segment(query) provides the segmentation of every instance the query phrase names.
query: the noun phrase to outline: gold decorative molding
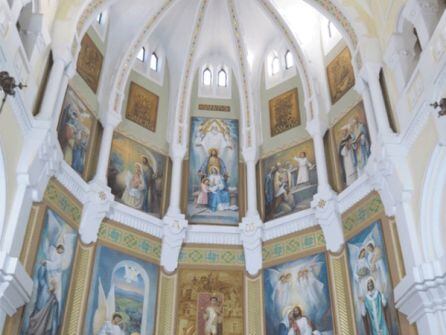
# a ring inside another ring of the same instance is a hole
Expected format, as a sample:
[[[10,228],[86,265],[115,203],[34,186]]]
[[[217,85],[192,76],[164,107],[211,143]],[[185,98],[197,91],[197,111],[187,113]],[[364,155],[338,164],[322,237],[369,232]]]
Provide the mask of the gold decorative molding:
[[[177,281],[177,274],[170,276],[165,274],[161,272],[159,280],[158,303],[158,310],[156,322],[156,335],[174,334],[175,320],[175,310],[176,302],[175,304]]]
[[[75,260],[68,298],[65,310],[65,321],[62,326],[61,334],[67,334],[71,335],[82,334],[83,330],[83,320],[85,312],[87,308],[87,304],[89,293],[89,288],[92,272],[92,268],[94,264],[94,257],[96,246],[97,245],[89,246],[82,245],[79,241],[76,253]]]
[[[354,335],[356,334],[355,323],[353,316],[353,304],[350,291],[347,258],[345,249],[338,255],[328,254],[327,260],[328,258],[329,273],[331,285],[331,291],[334,319],[334,326],[337,334],[345,334]]]
[[[264,321],[263,298],[263,276],[261,275],[256,278],[250,278],[247,276],[245,276],[245,305],[246,315],[245,328],[246,334],[251,335],[264,335]]]

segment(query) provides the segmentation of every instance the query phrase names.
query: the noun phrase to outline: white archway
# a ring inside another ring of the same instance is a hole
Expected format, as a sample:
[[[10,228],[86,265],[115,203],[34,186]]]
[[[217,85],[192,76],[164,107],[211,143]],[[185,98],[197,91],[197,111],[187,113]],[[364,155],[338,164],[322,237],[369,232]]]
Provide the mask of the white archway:
[[[430,261],[442,257],[445,253],[445,249],[444,244],[446,240],[445,236],[446,232],[444,228],[446,218],[444,217],[446,201],[446,146],[437,145],[432,154],[425,176],[424,184],[421,197],[420,223],[421,227],[421,239],[425,261]]]

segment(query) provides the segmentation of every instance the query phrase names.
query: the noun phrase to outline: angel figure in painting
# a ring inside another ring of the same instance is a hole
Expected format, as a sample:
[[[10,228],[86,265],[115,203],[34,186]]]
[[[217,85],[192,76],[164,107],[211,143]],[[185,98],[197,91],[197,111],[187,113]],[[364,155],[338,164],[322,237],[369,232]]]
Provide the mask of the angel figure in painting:
[[[317,261],[317,256],[309,262],[298,268],[296,286],[299,293],[306,303],[306,310],[309,315],[313,315],[317,320],[321,318],[328,304],[324,291],[325,288],[323,283],[317,278],[321,270],[323,263]]]
[[[64,273],[70,269],[76,237],[75,239],[75,234],[68,225],[62,226],[51,212],[48,212],[48,229],[47,238],[43,241],[44,245],[44,252],[43,259],[40,263],[34,281],[34,287],[32,301],[34,305],[29,318],[29,326],[25,334],[45,335],[49,334],[53,335],[58,333],[62,317],[61,313],[63,305],[63,290],[64,286],[63,277]]]
[[[206,309],[203,317],[205,321],[205,335],[223,335],[222,330],[222,309],[220,305],[217,297],[213,296],[210,299],[210,305]]]
[[[370,274],[370,266],[366,256],[366,250],[365,248],[361,248],[357,259],[354,272],[354,276],[355,280],[358,284],[359,290],[359,296],[362,297],[366,294],[366,285],[367,279]]]
[[[142,209],[144,203],[146,192],[145,194],[146,188],[144,178],[142,165],[139,163],[135,163],[135,172],[132,174],[129,170],[126,177],[126,187],[122,196],[122,201],[127,205],[137,209]]]
[[[120,325],[122,324],[122,316],[118,313],[114,313],[110,322],[106,322],[101,328],[97,335],[125,335],[124,331],[122,330]]]
[[[365,124],[359,121],[357,117],[354,117],[351,122],[351,128],[352,146],[355,157],[355,165],[357,172],[358,177],[362,175],[367,162],[370,155],[370,144],[368,138],[368,133]]]
[[[125,335],[125,334],[121,327],[123,326],[123,318],[121,314],[116,312],[115,287],[112,283],[108,296],[106,296],[101,280],[99,279],[98,301],[98,305],[97,309],[94,314],[93,325],[93,331],[94,335]]]
[[[364,297],[360,299],[362,303],[361,306],[361,313],[363,317],[364,321],[365,328],[367,335],[389,335],[387,323],[385,315],[385,309],[387,305],[387,301],[384,295],[376,288],[374,279],[371,276],[367,281],[367,293]]]
[[[320,331],[316,330],[311,320],[307,316],[303,315],[301,307],[297,306],[285,309],[284,317],[279,327],[279,335],[320,335]]]
[[[287,306],[290,304],[291,296],[290,294],[292,285],[292,274],[289,272],[280,274],[279,279],[274,289],[272,299],[275,305],[279,309],[275,312],[279,315],[281,314],[281,306]],[[272,270],[275,271],[277,270]]]
[[[298,168],[297,185],[299,185],[307,183],[310,181],[310,177],[309,170],[314,168],[316,166],[313,164],[308,160],[306,152],[302,151],[299,155],[299,157],[294,157],[294,159],[297,163],[298,164]]]

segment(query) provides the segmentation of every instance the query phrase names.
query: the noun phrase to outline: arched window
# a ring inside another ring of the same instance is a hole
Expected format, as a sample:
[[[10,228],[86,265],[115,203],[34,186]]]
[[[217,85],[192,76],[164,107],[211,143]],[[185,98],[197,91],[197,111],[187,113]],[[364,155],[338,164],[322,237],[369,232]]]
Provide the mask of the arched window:
[[[225,70],[221,69],[218,74],[218,86],[221,87],[227,87],[228,83],[228,78],[227,74]]]
[[[212,80],[212,74],[209,68],[206,68],[203,72],[203,85],[206,86],[211,86]]]
[[[146,59],[146,51],[145,47],[142,47],[138,53],[137,55],[137,59],[141,61],[142,62],[144,62]]]
[[[155,52],[153,52],[151,56],[150,62],[150,66],[151,70],[155,71],[156,72],[158,71],[159,61],[159,59]]]
[[[104,18],[104,16],[102,12],[98,14],[96,18],[96,20],[99,25],[103,24]]]
[[[280,62],[278,57],[276,56],[272,59],[271,68],[272,74],[274,75],[278,73],[279,73],[280,69]]]
[[[292,54],[290,50],[287,50],[286,54],[285,55],[285,61],[286,69],[289,69],[294,66],[294,59]]]

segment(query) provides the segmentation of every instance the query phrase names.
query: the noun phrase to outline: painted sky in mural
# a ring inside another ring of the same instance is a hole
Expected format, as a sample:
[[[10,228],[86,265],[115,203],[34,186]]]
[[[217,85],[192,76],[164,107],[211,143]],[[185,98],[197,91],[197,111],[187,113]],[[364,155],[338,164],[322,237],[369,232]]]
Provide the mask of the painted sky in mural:
[[[215,119],[195,117],[191,121],[191,134],[189,164],[188,218],[192,223],[200,223],[235,224],[239,222],[239,197],[239,159],[238,120]]]
[[[297,334],[293,331],[298,328],[301,334],[312,334],[333,335],[333,318],[331,308],[325,253],[321,253],[273,267],[264,270],[264,304],[267,335],[282,335]]]
[[[394,303],[393,291],[384,241],[380,222],[375,222],[356,236],[347,242],[349,259],[349,267],[352,286],[356,323],[358,335],[373,335],[377,334],[388,335],[399,335],[399,330],[396,309]]]
[[[97,251],[86,315],[85,334],[138,334],[153,335],[154,331],[159,268],[155,265],[101,245]]]
[[[70,226],[60,217],[51,210],[48,209],[45,215],[43,230],[42,230],[33,273],[33,290],[30,303],[26,304],[21,332],[22,335],[29,334],[58,334],[62,323],[67,295],[71,274],[73,260],[76,246],[77,234],[75,230]]]

